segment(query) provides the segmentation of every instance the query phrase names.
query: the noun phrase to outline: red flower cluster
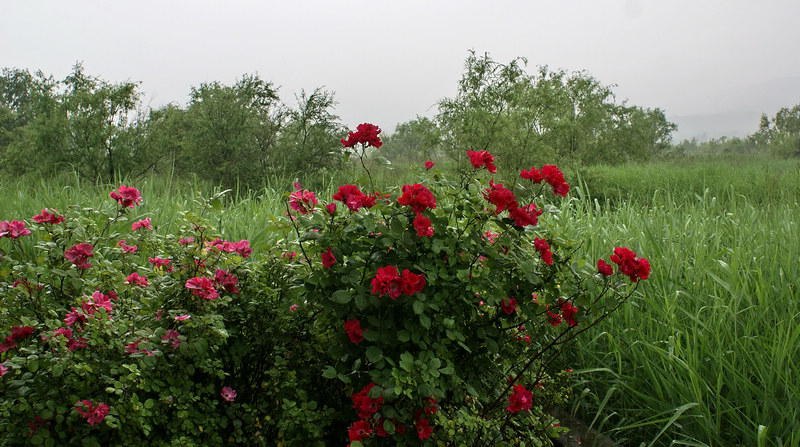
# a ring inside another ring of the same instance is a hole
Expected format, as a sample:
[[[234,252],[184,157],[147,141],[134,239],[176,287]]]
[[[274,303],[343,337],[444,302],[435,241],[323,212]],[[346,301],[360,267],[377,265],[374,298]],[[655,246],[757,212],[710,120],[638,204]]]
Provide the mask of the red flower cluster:
[[[136,231],[142,228],[152,229],[151,222],[151,218],[148,217],[148,218],[137,221],[132,224],[132,231]]]
[[[96,423],[102,422],[107,415],[111,407],[103,403],[99,403],[97,406],[88,400],[82,400],[76,403],[76,410],[79,412],[81,416],[86,418],[88,423],[93,426]]]
[[[470,157],[470,162],[474,168],[478,169],[485,165],[487,170],[491,173],[496,173],[497,171],[496,167],[494,163],[494,156],[484,149],[483,151],[476,152],[478,151],[467,151],[467,155]]]
[[[516,208],[519,206],[512,191],[511,191],[499,183],[495,184],[491,178],[490,183],[490,187],[484,193],[485,198],[496,207],[495,214],[499,215],[503,210]]]
[[[635,253],[625,247],[616,247],[614,250],[614,254],[610,257],[611,261],[617,264],[620,271],[631,279],[631,281],[635,283],[640,279],[647,279],[650,272],[650,265],[648,260],[644,258],[638,258]]]
[[[138,249],[138,247],[134,245],[134,246],[127,245],[126,240],[122,239],[124,240],[120,240],[117,244],[123,251],[123,253],[135,253]]]
[[[237,287],[238,277],[230,273],[226,270],[217,269],[214,276],[213,283],[216,288],[221,288],[229,293],[236,294],[240,293]]]
[[[351,211],[356,211],[361,208],[370,208],[374,206],[377,196],[373,194],[369,195],[364,194],[356,185],[343,185],[338,188],[338,192],[331,197],[335,200],[343,202]]]
[[[139,287],[148,287],[148,282],[146,277],[141,276],[136,272],[129,274],[126,279],[127,283],[131,285],[135,285]]]
[[[505,409],[513,413],[523,410],[528,411],[532,406],[532,392],[528,391],[523,385],[514,385],[512,394],[508,398],[509,402],[509,406]]]
[[[534,241],[534,248],[539,251],[544,262],[548,265],[553,265],[553,255],[549,244],[546,239],[536,237]]]
[[[543,210],[538,209],[535,204],[532,203],[524,207],[517,207],[510,209],[510,216],[515,221],[515,225],[522,227],[529,225],[533,225],[534,226],[538,224],[538,217],[543,214]]]
[[[529,171],[521,170],[520,177],[530,180],[535,183],[541,183],[543,179],[552,186],[554,194],[560,195],[565,198],[570,188],[570,185],[566,183],[562,172],[554,165],[544,165],[541,170],[541,171],[532,166]]]
[[[539,216],[544,212],[538,209],[535,204],[530,204],[524,207],[520,207],[512,191],[506,188],[501,184],[495,184],[491,178],[490,183],[490,188],[486,189],[484,193],[484,197],[495,206],[495,213],[496,215],[507,209],[511,218],[512,218],[517,226],[523,227],[529,225],[537,225]]]
[[[29,235],[32,233],[24,226],[26,225],[24,221],[19,221],[14,220],[10,221],[4,221],[0,222],[0,238],[7,237],[11,239],[15,239],[21,236]]]
[[[424,275],[411,273],[407,268],[402,272],[402,276],[398,274],[398,269],[394,266],[378,267],[376,275],[371,282],[372,286],[372,293],[380,297],[388,293],[390,297],[394,300],[402,294],[411,295],[422,291],[426,283]]]
[[[167,272],[171,273],[174,269],[171,264],[171,260],[169,259],[158,258],[148,257],[149,263],[153,264],[154,268],[164,268]]]
[[[613,274],[613,267],[609,264],[606,263],[603,259],[599,259],[597,263],[598,272],[606,276],[609,276]]]
[[[421,419],[417,419],[415,425],[419,439],[423,440],[431,436],[433,429],[429,424],[428,420],[423,418],[419,418]]]
[[[108,295],[106,295],[97,290],[92,295],[88,301],[82,301],[81,307],[84,313],[92,316],[97,310],[101,308],[105,309],[107,315],[111,313],[113,309],[113,305],[110,299],[117,299],[116,294],[111,290]],[[68,326],[72,325],[64,319]]]
[[[365,146],[372,146],[376,148],[381,148],[382,143],[378,135],[382,131],[379,127],[375,125],[367,123],[364,123],[357,126],[357,131],[348,133],[348,139],[341,139],[342,146],[347,148],[352,147],[359,143]]]
[[[207,243],[208,248],[212,248],[224,252],[232,253],[235,252],[243,258],[247,258],[252,253],[252,249],[250,248],[249,241],[243,239],[238,242],[231,242],[217,238],[214,241]]]
[[[358,441],[359,442],[371,435],[372,431],[371,427],[368,421],[364,420],[360,420],[355,422],[349,427],[348,432],[349,441],[354,442]]]
[[[299,212],[304,215],[314,211],[314,205],[318,204],[318,200],[313,192],[306,190],[301,190],[299,182],[295,183],[296,190],[290,195],[289,202],[290,208]]]
[[[74,325],[78,324],[79,328],[82,328],[88,320],[86,314],[84,313],[87,309],[82,305],[83,311],[78,311],[75,307],[71,307],[72,311],[68,312],[65,316],[64,321],[68,328]]]
[[[431,221],[420,213],[417,213],[416,217],[413,222],[413,225],[416,230],[419,237],[433,237],[433,229],[431,226]]]
[[[515,298],[509,298],[507,299],[503,299],[500,303],[500,307],[502,311],[509,315],[516,311],[517,301]]]
[[[215,288],[213,283],[209,278],[202,276],[204,277],[194,277],[186,281],[185,286],[188,290],[189,288],[195,296],[199,296],[207,300],[212,300],[218,298],[219,294]]]
[[[173,350],[178,350],[183,341],[179,338],[181,334],[177,331],[172,329],[168,329],[165,334],[161,339],[168,342]]]
[[[28,338],[33,332],[34,328],[29,326],[15,326],[11,328],[11,334],[6,337],[4,343],[0,343],[0,353],[4,352],[17,346],[16,341]]]
[[[434,210],[436,207],[436,201],[433,195],[427,187],[417,183],[413,185],[403,185],[402,190],[403,194],[397,200],[402,206],[410,206],[415,213],[420,213],[429,208]]]
[[[360,321],[357,319],[353,319],[351,320],[347,320],[344,324],[344,328],[349,338],[352,343],[358,343],[364,340],[363,334],[364,330],[360,326]]]
[[[561,314],[557,309],[556,312],[547,311],[549,323],[554,327],[560,325],[562,321],[566,321],[570,327],[576,326],[578,323],[574,318],[574,316],[578,310],[570,301],[559,301],[559,307]]]
[[[142,201],[139,190],[133,187],[128,187],[124,185],[120,185],[117,191],[113,191],[110,193],[110,197],[115,200],[123,207],[127,207],[132,208],[137,205]]]
[[[572,327],[576,326],[578,324],[574,317],[578,310],[570,301],[566,301],[561,304],[561,311],[564,321],[566,321],[569,326]]]
[[[79,337],[80,338],[73,338],[73,333],[71,328],[59,328],[52,331],[54,335],[53,337],[41,336],[42,340],[51,340],[52,338],[62,336],[67,339],[66,346],[69,351],[74,351],[80,348],[83,348],[87,346],[87,339]]]
[[[64,257],[78,268],[83,269],[87,269],[92,267],[92,263],[88,263],[88,258],[93,257],[93,246],[88,243],[79,243],[65,251]]]
[[[332,247],[329,247],[327,251],[321,254],[321,260],[324,268],[328,269],[332,267],[337,261],[335,257],[332,252]]]
[[[369,392],[376,384],[371,382],[360,391],[352,395],[351,398],[353,402],[353,408],[357,410],[361,419],[368,419],[379,410],[384,401],[383,395],[376,398],[372,398],[369,396]]]
[[[65,217],[58,215],[54,215],[59,210],[54,209],[52,215],[47,208],[42,210],[40,215],[34,216],[31,218],[38,223],[53,224],[59,224],[65,221]]]

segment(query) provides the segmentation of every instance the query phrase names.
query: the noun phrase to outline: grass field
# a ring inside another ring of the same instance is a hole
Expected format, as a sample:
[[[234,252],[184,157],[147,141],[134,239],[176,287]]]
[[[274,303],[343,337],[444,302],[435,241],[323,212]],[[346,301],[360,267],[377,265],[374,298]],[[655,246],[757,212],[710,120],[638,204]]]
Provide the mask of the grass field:
[[[607,257],[610,245],[619,240],[650,259],[654,269],[649,280],[642,284],[643,297],[632,302],[615,316],[588,333],[575,352],[577,363],[599,369],[583,375],[574,409],[597,428],[630,445],[780,445],[800,445],[800,307],[797,284],[800,273],[800,227],[797,220],[800,215],[800,166],[797,162],[731,159],[722,162],[670,163],[598,169],[596,173],[605,201],[587,199],[587,192],[576,194],[571,207],[565,207],[562,223],[579,235],[592,255]]]
[[[556,225],[582,240],[586,258],[608,257],[615,245],[627,246],[651,261],[653,269],[650,279],[642,283],[641,295],[579,340],[570,360],[581,369],[573,410],[589,423],[624,444],[720,446],[749,445],[800,446],[800,306],[797,284],[800,273],[800,163],[767,159],[733,158],[708,160],[680,161],[582,170],[582,180],[567,179],[575,186]],[[110,203],[108,193],[117,186],[84,184],[72,179],[56,182],[47,178],[18,182],[1,182],[0,220],[29,218],[45,207],[64,209],[68,205]],[[248,238],[255,250],[275,244],[283,235],[269,231],[272,216],[284,212],[284,194],[292,190],[289,181],[249,193],[232,192],[224,212],[220,214],[219,226],[231,239]],[[159,178],[137,182],[154,225],[174,229],[176,212],[190,208],[197,194],[210,195],[211,188]],[[333,180],[319,197],[330,197]],[[394,174],[375,174],[388,182]]]

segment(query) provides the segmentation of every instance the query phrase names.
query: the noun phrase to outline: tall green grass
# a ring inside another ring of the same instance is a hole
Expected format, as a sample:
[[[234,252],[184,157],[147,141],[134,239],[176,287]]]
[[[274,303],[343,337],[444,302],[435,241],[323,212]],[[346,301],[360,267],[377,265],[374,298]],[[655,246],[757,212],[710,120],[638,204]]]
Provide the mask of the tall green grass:
[[[579,236],[592,259],[607,258],[615,244],[626,245],[652,262],[651,278],[641,284],[642,295],[592,331],[575,347],[575,363],[596,369],[583,375],[575,410],[601,430],[632,445],[700,445],[721,446],[744,445],[800,446],[800,304],[797,285],[800,274],[800,207],[797,190],[800,177],[796,161],[777,166],[771,161],[762,164],[704,163],[698,166],[658,165],[605,169],[603,181],[619,186],[619,200],[593,200],[584,187],[564,210],[559,224]],[[630,197],[623,192],[627,184],[634,184]],[[702,185],[702,192],[685,189]]]

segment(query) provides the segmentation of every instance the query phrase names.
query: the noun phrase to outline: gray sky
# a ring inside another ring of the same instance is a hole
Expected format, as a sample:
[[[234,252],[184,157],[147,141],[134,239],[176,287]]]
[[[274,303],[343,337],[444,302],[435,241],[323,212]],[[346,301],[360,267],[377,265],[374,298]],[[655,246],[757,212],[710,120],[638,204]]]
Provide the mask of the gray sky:
[[[780,107],[800,104],[800,0],[756,0],[476,1],[246,1],[54,1],[0,0],[0,66],[41,70],[62,80],[76,61],[83,61],[87,72],[112,82],[139,80],[147,102],[156,107],[173,101],[185,106],[191,86],[215,80],[229,84],[245,73],[256,73],[280,86],[283,99],[291,103],[294,94],[322,86],[336,93],[337,113],[349,127],[370,121],[389,131],[418,114],[432,116],[437,100],[454,95],[469,49],[504,63],[517,56],[527,57],[530,71],[540,64],[555,69],[586,70],[604,84],[616,84],[617,99],[645,107],[661,107],[680,127],[677,137],[744,135],[756,130],[760,113],[774,114]]]

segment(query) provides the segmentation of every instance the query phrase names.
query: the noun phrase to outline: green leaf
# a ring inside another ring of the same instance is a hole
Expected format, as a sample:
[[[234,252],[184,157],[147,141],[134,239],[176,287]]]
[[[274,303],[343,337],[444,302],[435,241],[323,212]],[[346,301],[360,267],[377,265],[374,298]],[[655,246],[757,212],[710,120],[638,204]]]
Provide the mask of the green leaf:
[[[154,399],[147,399],[144,403],[144,408],[149,409],[153,408],[153,407],[155,403],[153,400]]]
[[[217,197],[212,200],[211,200],[210,204],[214,210],[219,211],[223,210],[222,209],[222,200],[218,197]]]
[[[412,305],[413,311],[414,309],[415,314],[419,315],[423,313],[425,308],[425,303],[419,300],[415,300]]]
[[[371,346],[366,349],[366,355],[367,359],[371,362],[376,362],[382,358],[383,353],[382,349],[376,346]]]
[[[401,368],[407,371],[411,371],[413,367],[413,357],[409,352],[405,352],[400,356],[400,360],[399,364]]]
[[[397,236],[401,236],[405,230],[406,224],[405,220],[402,216],[398,215],[393,218],[391,224],[391,233]]]
[[[350,302],[352,298],[352,296],[348,290],[338,290],[331,295],[331,300],[339,304],[346,304]]]
[[[369,341],[377,341],[379,337],[379,335],[378,331],[372,330],[365,330],[363,334],[364,339],[368,340]]]
[[[431,318],[424,314],[420,314],[419,317],[419,321],[421,326],[426,329],[430,329],[431,325]]]
[[[403,342],[408,342],[410,339],[410,332],[407,330],[401,330],[396,333],[396,334],[398,341]]]
[[[362,310],[366,309],[369,304],[369,299],[367,296],[361,295],[360,294],[355,296],[355,303],[358,310]]]
[[[331,379],[336,377],[337,373],[335,368],[331,366],[328,366],[323,372],[322,376],[327,379]]]

